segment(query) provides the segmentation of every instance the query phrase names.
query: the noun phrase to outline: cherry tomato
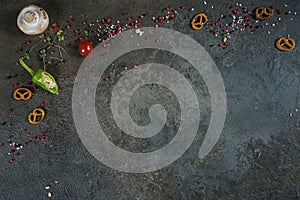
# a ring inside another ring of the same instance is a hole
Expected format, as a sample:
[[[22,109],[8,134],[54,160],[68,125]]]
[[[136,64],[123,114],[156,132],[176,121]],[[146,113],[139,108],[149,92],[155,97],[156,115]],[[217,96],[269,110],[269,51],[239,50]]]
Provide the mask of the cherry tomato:
[[[82,43],[81,41],[78,47],[78,50],[81,55],[85,57],[89,55],[92,51],[94,47],[93,46],[91,42],[87,41],[83,41]]]

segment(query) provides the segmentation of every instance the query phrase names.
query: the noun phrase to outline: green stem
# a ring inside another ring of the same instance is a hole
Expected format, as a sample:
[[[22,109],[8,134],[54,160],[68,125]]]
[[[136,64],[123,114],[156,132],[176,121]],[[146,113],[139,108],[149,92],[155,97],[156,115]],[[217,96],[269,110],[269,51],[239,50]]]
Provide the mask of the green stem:
[[[20,58],[19,61],[23,68],[24,68],[33,76],[34,75],[34,71],[24,62],[22,58]]]

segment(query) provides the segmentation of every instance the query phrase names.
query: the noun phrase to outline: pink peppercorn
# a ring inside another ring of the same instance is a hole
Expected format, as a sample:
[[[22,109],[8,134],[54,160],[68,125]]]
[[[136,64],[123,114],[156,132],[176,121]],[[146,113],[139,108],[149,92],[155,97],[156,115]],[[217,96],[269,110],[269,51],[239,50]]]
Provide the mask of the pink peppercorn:
[[[169,19],[174,19],[175,17],[175,15],[171,14],[167,15],[169,16]]]
[[[249,21],[249,17],[248,16],[244,16],[243,18],[245,21]]]
[[[233,10],[233,12],[235,15],[238,14],[238,10]]]
[[[194,8],[190,8],[189,10],[190,12],[194,11]]]

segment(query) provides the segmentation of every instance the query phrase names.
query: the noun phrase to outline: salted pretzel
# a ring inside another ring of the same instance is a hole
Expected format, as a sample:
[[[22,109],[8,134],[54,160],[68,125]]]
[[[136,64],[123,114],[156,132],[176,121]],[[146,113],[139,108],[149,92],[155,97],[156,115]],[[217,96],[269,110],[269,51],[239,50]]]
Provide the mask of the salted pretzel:
[[[15,88],[13,95],[14,99],[18,100],[22,100],[26,101],[30,100],[33,94],[30,89],[26,88],[17,88],[16,90]]]
[[[259,7],[255,9],[255,17],[259,20],[266,20],[272,17],[273,15],[273,9],[268,7]]]
[[[207,23],[208,21],[208,20],[207,16],[203,13],[198,13],[200,14],[195,15],[192,20],[191,23],[191,25],[194,30],[198,30],[202,29],[203,25]]]
[[[294,39],[290,38],[291,37],[286,38],[280,37],[282,38],[277,39],[275,45],[277,48],[278,49],[282,51],[289,51],[293,49],[294,49],[295,45],[295,43]]]
[[[28,119],[29,123],[34,124],[38,124],[42,122],[44,120],[45,116],[45,111],[41,108],[37,108],[35,109],[28,115]]]

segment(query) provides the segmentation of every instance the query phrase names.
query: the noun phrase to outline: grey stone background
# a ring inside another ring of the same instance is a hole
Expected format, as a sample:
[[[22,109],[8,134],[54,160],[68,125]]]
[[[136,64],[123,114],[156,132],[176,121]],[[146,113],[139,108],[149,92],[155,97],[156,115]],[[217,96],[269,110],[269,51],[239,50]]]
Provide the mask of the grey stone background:
[[[200,43],[210,54],[222,75],[227,94],[228,110],[224,129],[220,139],[213,151],[203,160],[198,160],[198,150],[208,126],[210,114],[210,105],[209,94],[202,79],[187,62],[167,52],[152,50],[131,53],[116,60],[106,73],[112,78],[98,84],[96,104],[99,121],[109,138],[118,146],[135,152],[152,151],[168,143],[173,137],[180,122],[180,109],[175,96],[165,88],[154,85],[140,88],[132,98],[131,111],[133,119],[140,125],[149,123],[147,112],[150,106],[157,103],[163,104],[168,112],[168,120],[164,129],[156,136],[148,140],[137,139],[127,136],[119,130],[113,120],[110,108],[110,95],[113,87],[126,67],[131,68],[136,64],[142,64],[148,62],[158,62],[172,66],[188,78],[193,85],[199,101],[202,119],[197,136],[190,148],[183,156],[171,165],[159,171],[143,174],[132,174],[119,172],[105,166],[92,157],[81,143],[76,131],[72,117],[71,99],[72,87],[78,69],[83,59],[76,50],[78,42],[73,40],[68,48],[67,65],[46,68],[56,77],[63,91],[59,96],[47,95],[40,89],[36,91],[33,99],[28,102],[18,102],[12,99],[13,83],[19,83],[21,87],[24,82],[30,80],[29,74],[14,64],[20,55],[16,50],[32,37],[21,34],[16,25],[16,18],[19,11],[26,3],[35,3],[42,6],[48,13],[52,22],[67,21],[69,14],[79,21],[86,18],[91,19],[109,17],[115,20],[121,19],[125,21],[128,16],[137,17],[145,12],[146,17],[142,25],[153,26],[152,17],[162,14],[161,10],[166,7],[178,8],[182,4],[196,9],[194,13],[188,13],[190,17],[198,12],[205,12],[210,17],[214,19],[227,12],[223,9],[228,5],[228,1],[208,1],[209,6],[214,5],[214,9],[204,6],[203,1],[162,1],[158,0],[142,1],[51,1],[15,1],[1,0],[0,27],[1,74],[0,95],[1,122],[0,143],[7,141],[7,136],[11,134],[23,141],[25,137],[22,130],[26,129],[34,135],[47,130],[47,144],[43,145],[39,142],[34,142],[24,149],[19,157],[10,165],[6,147],[0,147],[0,199],[48,199],[47,192],[52,191],[52,199],[278,199],[300,199],[300,140],[299,131],[300,127],[299,74],[299,47],[288,53],[279,52],[274,46],[274,42],[278,37],[291,35],[299,45],[299,15],[292,21],[283,15],[284,21],[277,27],[271,27],[257,31],[253,34],[240,32],[232,37],[228,51],[216,46],[221,41],[205,29],[197,32],[191,29],[188,22],[179,18],[164,26],[181,32],[190,36]],[[28,113],[34,108],[40,105],[41,100],[47,105],[47,117],[41,125],[30,126],[26,119]],[[284,1],[266,1],[263,6],[283,7]],[[299,11],[300,3],[296,0],[287,2],[290,10]],[[239,1],[251,8],[262,5],[260,1]],[[41,67],[41,62],[31,63],[33,68]],[[44,190],[46,185],[50,186],[50,190]],[[10,79],[6,77],[16,75],[18,76]],[[7,112],[12,107],[13,113]],[[69,81],[64,79],[69,75]]]

